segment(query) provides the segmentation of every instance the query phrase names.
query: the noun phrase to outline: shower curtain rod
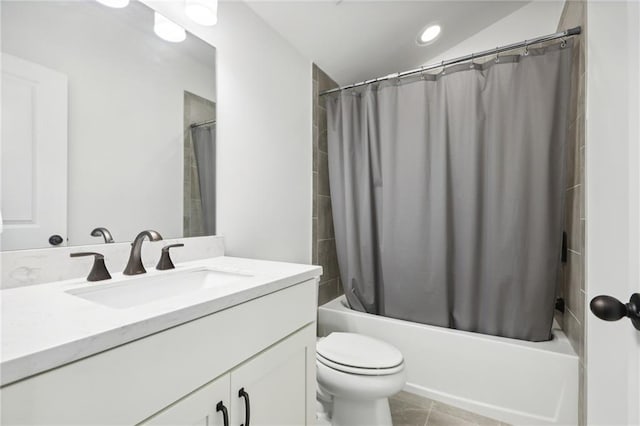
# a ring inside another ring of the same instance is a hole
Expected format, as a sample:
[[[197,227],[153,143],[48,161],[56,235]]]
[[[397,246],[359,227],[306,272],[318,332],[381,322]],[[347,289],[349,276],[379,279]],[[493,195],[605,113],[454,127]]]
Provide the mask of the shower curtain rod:
[[[530,45],[581,34],[581,27],[577,26],[563,31],[503,46],[497,47],[493,49],[467,55],[414,69],[360,82],[324,91],[319,94],[321,96],[340,91],[354,88],[382,81],[407,77],[413,75],[434,69],[446,67],[450,65],[468,61],[487,56],[494,55],[508,51],[524,47],[526,48]]]
[[[190,128],[194,128],[216,123],[216,121],[215,119],[213,120],[204,121],[199,123],[194,123],[190,125]]]

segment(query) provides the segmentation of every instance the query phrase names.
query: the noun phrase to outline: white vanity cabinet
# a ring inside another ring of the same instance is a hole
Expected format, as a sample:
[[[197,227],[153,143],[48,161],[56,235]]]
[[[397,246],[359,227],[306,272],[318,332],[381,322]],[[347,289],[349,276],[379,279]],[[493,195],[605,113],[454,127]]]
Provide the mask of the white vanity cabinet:
[[[228,419],[228,410],[230,398],[229,390],[230,388],[230,374],[226,374],[206,385],[202,388],[187,396],[153,416],[150,420],[142,423],[142,425],[155,426],[173,426],[178,425],[201,426],[226,426],[229,424]],[[223,415],[223,410],[227,411]],[[225,424],[225,414],[227,420]]]
[[[311,389],[307,388],[306,374],[300,374],[311,367],[315,375],[315,361],[309,364],[308,357],[311,352],[315,353],[315,348],[310,348],[303,343],[309,341],[309,334],[314,334],[313,339],[315,343],[315,330],[308,329],[296,334],[283,341],[231,372],[231,425],[246,424],[246,401],[240,398],[239,390],[242,389],[249,394],[250,404],[251,425],[287,425],[296,426],[310,423],[315,425],[315,382]],[[307,406],[308,391],[312,393],[312,406]]]
[[[246,425],[246,399],[238,395],[241,387],[249,394],[250,426],[269,425],[310,425],[315,423],[315,333],[317,285],[314,278],[137,340],[8,385],[1,389],[2,410],[1,425],[134,425],[224,425],[223,413],[217,410],[218,402],[222,402],[228,411],[229,425]]]
[[[310,330],[305,329],[287,338],[222,376],[163,410],[141,424],[148,426],[164,426],[187,425],[219,426],[247,424],[247,415],[250,419],[250,425],[287,425],[298,426],[308,424],[307,417],[307,406],[307,389],[306,376],[308,348],[306,344]]]

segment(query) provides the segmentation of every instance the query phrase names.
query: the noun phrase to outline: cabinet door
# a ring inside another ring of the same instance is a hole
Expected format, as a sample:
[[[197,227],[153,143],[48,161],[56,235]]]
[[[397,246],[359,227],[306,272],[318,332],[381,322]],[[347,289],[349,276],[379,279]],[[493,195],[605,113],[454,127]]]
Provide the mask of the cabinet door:
[[[229,397],[230,379],[229,374],[225,374],[217,379],[176,402],[153,416],[141,425],[192,426],[225,426],[223,412],[217,408],[220,401],[228,411],[229,407]]]
[[[231,398],[232,426],[246,425],[247,406],[250,416],[250,426],[285,425],[299,426],[313,423],[315,407],[312,402],[315,395],[315,330],[308,326],[254,357],[231,372]],[[239,394],[242,388],[248,396],[248,400]]]

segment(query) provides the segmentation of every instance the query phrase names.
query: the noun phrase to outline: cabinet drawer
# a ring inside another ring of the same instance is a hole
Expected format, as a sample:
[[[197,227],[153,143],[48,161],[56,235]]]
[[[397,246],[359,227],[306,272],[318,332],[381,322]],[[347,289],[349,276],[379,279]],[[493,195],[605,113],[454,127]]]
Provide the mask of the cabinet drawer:
[[[2,388],[2,424],[47,424],[84,425],[99,424],[120,425],[137,423],[212,380],[288,335],[316,320],[316,281],[310,280],[302,283],[124,345]]]

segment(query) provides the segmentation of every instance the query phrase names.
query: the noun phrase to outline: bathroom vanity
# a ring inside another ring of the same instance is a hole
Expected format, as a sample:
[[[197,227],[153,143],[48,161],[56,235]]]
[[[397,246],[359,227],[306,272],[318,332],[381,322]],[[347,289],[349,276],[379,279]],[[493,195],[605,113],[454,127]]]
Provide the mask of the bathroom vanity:
[[[3,425],[24,424],[77,424],[222,425],[259,424],[298,425],[315,424],[315,346],[317,281],[321,267],[221,257],[182,263],[172,271],[152,271],[132,278],[114,274],[113,280],[92,283],[77,279],[3,290],[1,421]]]

